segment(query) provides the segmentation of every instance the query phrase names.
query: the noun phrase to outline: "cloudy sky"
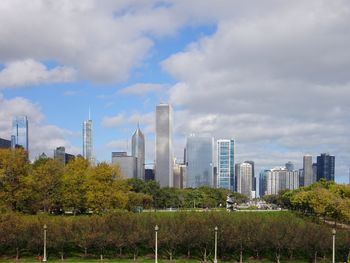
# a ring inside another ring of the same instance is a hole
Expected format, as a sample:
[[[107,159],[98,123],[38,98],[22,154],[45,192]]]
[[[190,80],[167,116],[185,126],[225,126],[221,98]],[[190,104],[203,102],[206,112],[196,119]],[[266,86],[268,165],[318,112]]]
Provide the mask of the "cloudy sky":
[[[265,0],[248,1],[240,0],[175,0],[171,1],[133,0],[83,0],[79,1],[57,0],[1,0],[0,5],[0,138],[11,138],[11,119],[17,115],[27,115],[30,122],[30,151],[32,160],[42,151],[51,156],[56,146],[65,146],[68,152],[78,154],[82,149],[81,127],[91,107],[94,130],[94,148],[97,161],[110,161],[112,150],[130,150],[130,138],[138,122],[147,137],[147,162],[154,160],[154,109],[159,102],[171,102],[175,113],[175,142],[176,156],[181,159],[186,136],[190,133],[210,134],[216,138],[234,138],[236,142],[236,161],[254,160],[258,169],[284,165],[289,160],[301,168],[303,154],[311,154],[315,157],[322,152],[328,152],[336,156],[336,181],[348,182],[350,158],[350,2],[346,0],[297,0],[293,1]]]

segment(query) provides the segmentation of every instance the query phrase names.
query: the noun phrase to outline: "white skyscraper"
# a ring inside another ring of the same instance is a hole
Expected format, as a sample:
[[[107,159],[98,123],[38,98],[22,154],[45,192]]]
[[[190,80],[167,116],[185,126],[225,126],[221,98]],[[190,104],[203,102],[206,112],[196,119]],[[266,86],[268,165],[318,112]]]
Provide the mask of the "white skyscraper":
[[[173,124],[172,109],[169,104],[160,104],[156,106],[156,146],[155,179],[159,182],[161,187],[173,187],[173,165],[174,161],[173,154],[173,141],[172,137],[173,131]]]
[[[92,134],[92,121],[89,117],[89,120],[84,121],[83,124],[83,157],[90,162],[91,165],[95,164],[94,163],[93,151]]]
[[[305,155],[303,158],[303,162],[304,180],[304,186],[308,186],[312,184],[313,182],[313,175],[312,160],[312,156],[310,155]]]
[[[132,156],[133,156],[137,158],[137,178],[143,180],[145,179],[145,171],[144,167],[145,163],[145,139],[143,134],[138,126],[132,137]]]
[[[236,176],[237,180],[236,182],[237,188],[237,192],[238,192],[250,198],[252,197],[252,192],[253,188],[252,181],[252,170],[253,172],[252,165],[249,163],[245,163],[245,162],[236,165]]]

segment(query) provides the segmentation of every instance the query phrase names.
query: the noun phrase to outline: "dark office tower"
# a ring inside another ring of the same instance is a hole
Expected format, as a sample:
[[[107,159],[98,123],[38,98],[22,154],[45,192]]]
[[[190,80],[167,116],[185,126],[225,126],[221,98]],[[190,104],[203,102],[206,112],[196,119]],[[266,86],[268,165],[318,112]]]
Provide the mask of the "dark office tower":
[[[293,163],[289,161],[289,163],[288,161],[285,165],[287,171],[294,171],[294,164]]]
[[[61,146],[62,147],[57,147],[54,151],[54,158],[55,160],[63,165],[67,164],[66,163],[66,158],[65,147]]]
[[[266,195],[267,185],[267,175],[270,170],[262,170],[259,175],[259,196],[261,197],[265,195]]]
[[[14,119],[12,124],[13,132],[12,136],[11,137],[12,145],[14,146],[17,144],[22,146],[26,151],[29,155],[29,144],[28,125],[28,121],[27,116],[19,116]]]
[[[335,156],[332,156],[327,153],[323,153],[319,156],[317,156],[317,181],[319,181],[322,179],[324,179],[328,181],[334,181],[335,169]]]
[[[250,160],[243,162],[245,163],[249,163],[252,167],[252,191],[256,191],[256,181],[255,172],[255,168],[254,161],[248,161]]]
[[[317,163],[313,163],[312,165],[313,177],[313,182],[316,182],[317,180]]]
[[[132,137],[132,156],[133,156],[137,158],[137,178],[143,180],[145,180],[145,167],[144,169],[145,161],[145,139],[143,134],[138,126]]]

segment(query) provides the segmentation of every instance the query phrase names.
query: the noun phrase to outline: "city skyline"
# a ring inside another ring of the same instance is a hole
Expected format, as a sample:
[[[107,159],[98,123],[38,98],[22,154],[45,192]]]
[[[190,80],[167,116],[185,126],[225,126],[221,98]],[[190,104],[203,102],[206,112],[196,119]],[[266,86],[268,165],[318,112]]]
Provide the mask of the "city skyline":
[[[155,161],[155,105],[164,102],[173,104],[174,122],[174,156],[182,160],[186,136],[199,131],[215,138],[235,138],[237,151],[236,161],[254,160],[256,172],[292,161],[296,167],[302,167],[302,156],[309,154],[315,157],[321,153],[328,152],[336,157],[335,178],[337,182],[348,182],[350,161],[349,108],[346,98],[350,96],[349,60],[347,56],[350,52],[349,2],[292,1],[287,3],[279,3],[269,0],[262,4],[258,1],[222,1],[218,3],[210,1],[150,1],[146,3],[135,1],[111,1],[106,4],[93,0],[86,2],[57,0],[51,6],[40,0],[36,5],[16,0],[0,2],[1,39],[0,48],[0,137],[10,140],[13,116],[28,116],[30,156],[32,161],[43,152],[52,157],[55,148],[62,146],[71,154],[83,154],[81,147],[82,137],[81,126],[91,105],[94,127],[94,151],[97,161],[110,161],[111,151],[130,151],[130,138],[138,121],[146,139],[146,164]]]

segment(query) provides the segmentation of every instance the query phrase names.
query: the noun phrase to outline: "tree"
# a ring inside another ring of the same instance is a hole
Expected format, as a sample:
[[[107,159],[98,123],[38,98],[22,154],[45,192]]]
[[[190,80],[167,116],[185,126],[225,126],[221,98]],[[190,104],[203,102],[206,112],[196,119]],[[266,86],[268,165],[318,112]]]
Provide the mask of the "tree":
[[[10,210],[14,211],[19,210],[20,203],[23,199],[22,190],[23,190],[24,178],[28,175],[29,165],[27,154],[23,149],[10,150],[4,149],[0,149],[0,209]]]
[[[32,192],[32,198],[36,201],[34,202],[35,208],[32,210],[37,211],[41,210],[48,213],[59,213],[62,207],[61,201],[62,197],[61,187],[62,185],[63,165],[50,158],[45,159],[40,159],[34,163],[32,171],[30,175],[29,186]]]
[[[89,165],[88,161],[83,158],[76,158],[69,162],[66,166],[64,170],[62,181],[62,201],[63,207],[65,211],[72,211],[74,215],[78,213],[82,213],[86,211],[86,182],[87,172]]]
[[[125,180],[121,180],[120,169],[116,166],[111,166],[106,163],[99,163],[96,167],[92,167],[88,170],[86,183],[85,184],[86,193],[87,207],[93,211],[99,213],[105,212],[114,208],[119,208],[124,209],[127,203],[127,195],[124,193],[128,192],[128,187]]]

